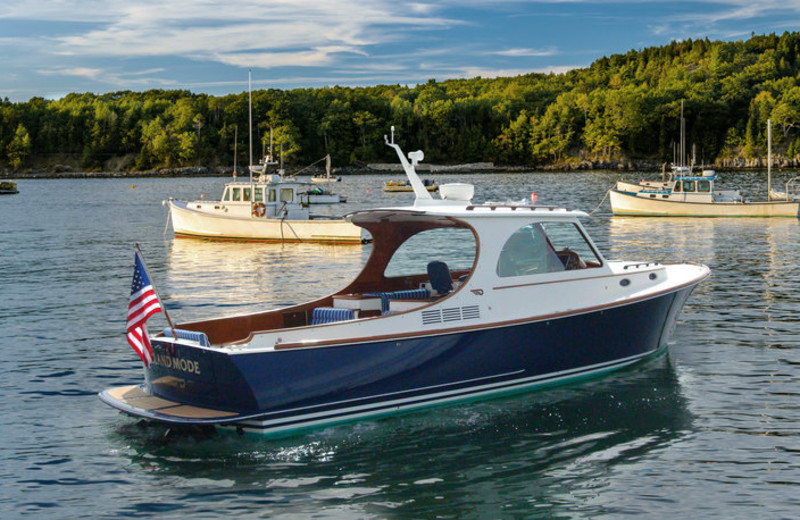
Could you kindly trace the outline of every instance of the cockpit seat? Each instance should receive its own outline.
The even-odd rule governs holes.
[[[354,309],[327,307],[317,307],[312,310],[311,325],[315,325],[327,323],[331,323],[341,321],[351,320],[355,318]]]
[[[202,346],[210,347],[210,343],[206,334],[202,332],[182,329],[174,329],[175,334],[177,335],[177,339],[194,341],[198,342]],[[173,338],[173,330],[170,326],[163,330],[163,336]]]
[[[453,283],[451,274],[448,265],[444,262],[436,260],[438,261],[431,261],[427,266],[428,277],[432,288],[439,295],[446,295],[453,291]]]
[[[430,296],[429,290],[422,288],[419,289],[403,290],[396,291],[364,293],[365,296],[377,296],[381,298],[382,312],[389,312],[389,300],[428,299]]]

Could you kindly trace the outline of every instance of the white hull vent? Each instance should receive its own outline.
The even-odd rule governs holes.
[[[423,325],[427,325],[445,323],[480,318],[480,311],[478,305],[471,305],[471,306],[437,309],[422,311],[422,321]]]

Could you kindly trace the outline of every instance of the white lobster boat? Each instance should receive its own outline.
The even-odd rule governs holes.
[[[646,261],[612,261],[604,258],[579,221],[585,213],[561,208],[519,204],[472,204],[473,186],[466,184],[443,185],[437,200],[427,191],[414,170],[423,152],[411,152],[409,163],[393,140],[386,143],[395,149],[416,193],[413,206],[355,211],[346,220],[369,231],[374,238],[373,250],[362,271],[350,284],[335,293],[298,305],[231,317],[184,323],[150,337],[154,355],[142,384],[108,389],[99,394],[103,401],[129,415],[173,425],[216,426],[247,432],[284,432],[331,423],[492,396],[576,380],[624,367],[664,350],[683,305],[696,285],[710,273],[706,266],[690,263],[668,264]]]
[[[622,216],[712,217],[792,217],[796,218],[800,216],[800,202],[787,198],[782,200],[754,201],[745,201],[738,190],[719,190],[715,188],[716,174],[713,170],[704,170],[701,175],[672,175],[669,181],[663,183],[635,184],[619,181],[609,193],[612,214]]]
[[[637,184],[620,180],[609,192],[609,197],[612,214],[622,216],[710,217],[800,217],[800,199],[797,195],[794,179],[787,184],[787,191],[777,197],[771,187],[771,122],[768,120],[768,201],[749,201],[744,199],[738,190],[719,190],[715,185],[717,178],[716,172],[712,170],[703,170],[695,175],[691,166],[685,166],[683,162],[685,157],[685,134],[683,115],[681,121],[681,164],[673,167],[668,178],[657,181],[642,181]]]
[[[194,201],[179,201],[171,199],[164,202],[169,208],[172,225],[176,237],[187,237],[238,240],[282,242],[361,243],[370,240],[362,229],[341,218],[318,217],[311,215],[306,183],[274,179],[274,183],[262,174],[255,182],[235,181],[226,184],[221,199],[217,201],[200,200]]]

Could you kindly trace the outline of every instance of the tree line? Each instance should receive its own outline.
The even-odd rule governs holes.
[[[271,140],[288,165],[307,165],[330,153],[334,166],[355,166],[394,160],[382,139],[392,125],[405,149],[423,148],[428,163],[494,162],[499,165],[538,167],[557,164],[569,166],[583,161],[641,159],[663,162],[673,160],[683,102],[688,142],[693,144],[698,161],[708,163],[727,158],[751,158],[765,154],[767,119],[773,120],[773,146],[791,160],[800,158],[800,32],[786,32],[781,35],[754,35],[745,41],[686,40],[600,58],[588,67],[561,74],[533,74],[493,79],[476,78],[429,82],[415,86],[387,85],[359,88],[336,87],[284,90],[271,89],[252,91],[254,157],[258,158]],[[26,102],[0,101],[0,168],[17,171],[68,160],[86,170],[141,170],[201,165],[232,166],[236,150],[239,165],[248,163],[248,92],[217,97],[180,90],[152,90],[144,92],[124,91],[106,94],[74,93],[57,100],[33,98]]]

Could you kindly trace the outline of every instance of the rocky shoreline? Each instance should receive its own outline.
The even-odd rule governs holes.
[[[442,165],[422,163],[417,166],[418,172],[426,174],[463,172],[472,173],[501,173],[535,171],[561,172],[578,171],[646,171],[659,172],[669,168],[669,164],[643,160],[585,160],[580,162],[558,163],[536,167],[524,166],[497,166],[490,162],[485,162],[451,165]],[[229,167],[210,167],[200,166],[177,168],[168,168],[140,171],[77,171],[62,165],[54,165],[49,168],[40,168],[18,172],[5,170],[0,172],[0,178],[11,179],[78,178],[192,177],[216,177],[232,175],[233,169]],[[767,169],[766,158],[745,159],[741,158],[717,159],[709,168],[723,171],[752,170]],[[402,166],[397,163],[374,163],[361,167],[342,167],[334,169],[333,175],[358,175],[382,173],[402,173]],[[800,169],[800,159],[791,159],[777,155],[773,160],[773,169]],[[287,167],[285,172],[289,175],[302,170],[303,175],[317,175],[324,174],[324,169],[316,167],[297,168]],[[248,176],[247,169],[239,167],[237,171],[239,176]]]

